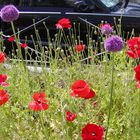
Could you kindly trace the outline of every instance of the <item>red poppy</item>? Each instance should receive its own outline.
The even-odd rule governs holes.
[[[87,95],[87,96],[81,98],[87,99],[90,99],[95,97],[96,95],[96,94],[91,88],[90,91]],[[76,95],[76,93],[72,91],[70,95],[75,98],[78,98],[79,97],[77,93]]]
[[[95,93],[91,88],[90,91],[86,97],[83,98],[87,99],[93,98],[97,95]]]
[[[12,43],[15,41],[15,37],[12,36],[8,38],[8,41]]]
[[[91,89],[90,88],[88,84],[83,80],[79,80],[75,82],[74,82],[72,86],[72,91],[70,95],[73,97],[77,98],[80,97],[85,99],[89,99],[95,97],[96,96],[95,92]]]
[[[71,28],[71,24],[70,20],[66,18],[63,18],[59,20],[57,24],[54,25],[58,28],[62,28],[62,29],[66,28],[68,28],[66,29]]]
[[[128,57],[133,58],[140,58],[140,48],[138,49],[132,50],[128,50],[127,53]]]
[[[36,111],[47,110],[49,106],[48,103],[48,102],[45,98],[45,93],[43,92],[39,93],[34,93],[33,97],[34,101],[33,101],[30,103],[29,103],[28,107],[32,110]]]
[[[128,40],[127,43],[128,47],[132,50],[134,50],[136,46],[139,48],[140,48],[140,37],[135,37],[133,38]]]
[[[5,54],[2,52],[0,52],[0,63],[3,63],[6,59]]]
[[[67,111],[66,114],[66,120],[72,122],[77,116],[77,115],[69,111]]]
[[[8,86],[8,85],[5,81],[7,80],[8,76],[4,74],[0,74],[0,85],[4,86]]]
[[[80,52],[84,51],[85,47],[85,45],[81,44],[75,46],[75,50],[78,52]]]
[[[7,92],[4,90],[0,90],[0,106],[4,104],[9,100],[9,96]]]
[[[140,64],[134,68],[135,73],[135,77],[136,81],[140,81]]]
[[[82,130],[82,140],[103,140],[104,130],[104,128],[100,126],[98,126],[95,124],[87,124]]]
[[[75,94],[76,95],[79,97],[84,98],[88,95],[90,91],[90,87],[89,86],[84,80],[79,80],[75,82],[74,82],[72,86],[72,90]]]
[[[128,57],[133,58],[140,58],[140,37],[135,37],[133,38],[128,40],[127,44],[130,50],[127,51],[127,53]]]
[[[26,43],[22,43],[19,45],[23,48],[26,48],[28,45]]]

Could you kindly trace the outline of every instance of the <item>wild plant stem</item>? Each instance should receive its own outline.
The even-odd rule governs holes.
[[[44,18],[39,21],[32,24],[23,29],[18,31],[19,32],[15,32],[12,36],[11,34],[12,37],[14,34],[14,36],[29,29],[35,26],[36,25],[37,25],[49,18],[49,16],[48,16]]]
[[[17,37],[16,34],[14,24],[15,23],[11,22],[11,26],[13,31],[16,43],[18,50],[18,51],[17,53],[18,57],[22,59],[21,48],[18,43],[19,42]]]
[[[111,77],[111,83],[110,96],[109,108],[108,115],[107,126],[105,136],[105,140],[107,140],[108,129],[109,127],[111,116],[111,111],[113,103],[113,95],[114,81],[114,54],[112,54],[112,64]]]
[[[48,136],[46,133],[45,129],[44,120],[43,122],[44,114],[42,111],[40,115],[39,114],[41,126],[42,127],[45,138],[45,140]]]

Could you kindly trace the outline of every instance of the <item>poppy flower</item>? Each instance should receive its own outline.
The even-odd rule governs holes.
[[[0,74],[0,85],[4,86],[8,86],[8,85],[5,81],[7,80],[8,76],[4,74]]]
[[[127,52],[128,57],[133,58],[140,58],[140,37],[135,37],[131,39],[130,38],[127,42],[127,46],[128,44],[129,50]]]
[[[0,52],[0,63],[3,63],[6,59],[5,54],[2,52]]]
[[[140,37],[135,37],[133,38],[128,40],[127,43],[128,47],[132,50],[135,50],[136,46],[138,48],[140,48]]]
[[[97,95],[96,94],[91,88],[90,91],[86,97],[83,98],[87,99],[93,98]]]
[[[33,97],[34,101],[30,102],[28,106],[30,109],[36,111],[47,110],[49,106],[48,103],[48,102],[45,98],[45,93],[43,92],[39,93],[34,93]]]
[[[71,122],[75,120],[74,119],[78,116],[77,115],[69,111],[67,111],[66,114],[66,120]]]
[[[66,18],[63,18],[59,20],[57,24],[55,24],[56,27],[62,29],[67,28],[67,29],[71,28],[71,24],[70,20]]]
[[[23,48],[26,48],[28,45],[26,43],[22,43],[19,45]]]
[[[136,81],[140,81],[140,64],[134,68],[135,73],[135,77]]]
[[[105,24],[104,24],[100,27],[101,29],[101,33],[104,35],[108,35],[112,33],[113,31],[113,29],[111,25],[107,23]]]
[[[75,50],[78,52],[80,52],[84,51],[85,47],[85,45],[81,44],[75,46]]]
[[[15,39],[16,38],[12,36],[7,39],[10,43],[13,43]]]
[[[96,94],[91,88],[90,91],[87,95],[87,96],[81,98],[87,99],[90,99],[95,97],[96,95]],[[70,95],[75,98],[78,98],[79,97],[77,93],[76,95],[76,93],[72,91]]]
[[[72,91],[75,92],[73,93],[79,97],[84,98],[89,94],[90,90],[90,88],[88,84],[83,80],[79,80],[75,82],[74,82],[72,86]]]
[[[136,48],[133,50],[128,50],[127,53],[128,57],[136,59],[134,58],[140,58],[140,48]]]
[[[87,124],[82,130],[82,140],[103,140],[104,132],[104,128],[100,126],[98,126],[95,124]]]
[[[70,95],[73,97],[77,98],[80,97],[85,99],[89,99],[95,97],[96,95],[96,93],[91,89],[90,88],[88,84],[83,80],[79,80],[75,82],[74,82],[72,86],[72,91]]]
[[[0,106],[4,104],[9,100],[9,96],[7,92],[4,90],[0,90]]]

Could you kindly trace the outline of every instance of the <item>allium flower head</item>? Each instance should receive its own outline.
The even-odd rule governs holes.
[[[108,35],[112,33],[113,31],[112,26],[109,24],[107,23],[101,26],[101,33],[104,35]]]
[[[113,35],[111,36],[105,40],[104,45],[106,51],[110,52],[114,52],[121,51],[123,47],[124,43],[121,37],[120,37],[116,35]]]
[[[13,5],[8,5],[4,6],[1,10],[1,17],[2,21],[7,22],[11,22],[17,20],[19,16],[19,12],[17,8]]]

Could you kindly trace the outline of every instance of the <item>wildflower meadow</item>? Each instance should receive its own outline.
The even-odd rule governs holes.
[[[112,24],[102,21],[98,25],[94,25],[83,19],[83,24],[87,29],[84,40],[81,39],[80,24],[78,23],[73,23],[70,19],[66,18],[59,19],[54,26],[57,32],[52,39],[50,36],[50,32],[47,23],[43,22],[44,30],[49,45],[43,47],[40,36],[35,23],[33,27],[36,36],[31,36],[34,48],[28,44],[28,37],[22,42],[20,38],[20,31],[17,30],[15,23],[18,19],[20,15],[18,9],[13,5],[6,5],[1,10],[1,20],[6,23],[10,24],[14,35],[5,35],[1,30],[0,35],[0,119],[0,140],[140,140],[140,39],[139,35],[135,35],[134,31],[124,34],[121,24],[121,14],[117,24]],[[6,54],[5,51],[6,47],[3,41],[7,41],[12,52],[11,54]],[[36,54],[35,60],[32,57],[32,53]],[[34,41],[36,37],[38,41]],[[16,50],[13,48],[16,46]],[[62,46],[64,44],[64,49]]]

